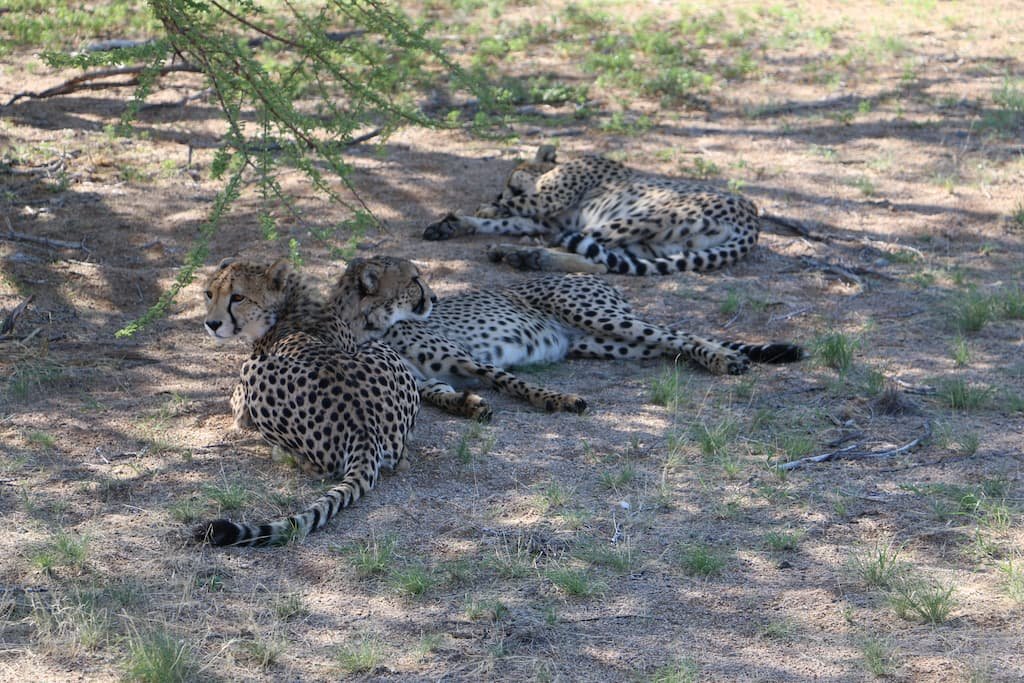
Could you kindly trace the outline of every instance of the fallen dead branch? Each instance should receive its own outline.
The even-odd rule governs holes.
[[[775,225],[781,228],[787,232],[804,238],[809,240],[823,242],[828,240],[825,236],[813,233],[810,230],[806,225],[800,222],[791,220],[772,214],[765,213],[761,215],[762,220]]]
[[[867,451],[859,450],[863,445],[862,441],[840,449],[780,464],[777,469],[787,471],[799,468],[809,464],[841,459],[855,460],[860,459],[872,459],[893,457],[909,451],[917,447],[931,436],[932,430],[930,421],[925,421],[922,434],[904,445],[881,451]]]
[[[12,96],[3,107],[8,107],[21,99],[41,99],[64,95],[83,90],[92,90],[119,87],[125,87],[138,85],[138,75],[150,67],[144,66],[127,66],[88,72],[67,80],[58,85],[39,92],[23,91]],[[185,63],[163,65],[158,71],[160,76],[175,72],[202,73],[199,67]],[[126,80],[95,82],[104,79],[127,75],[133,77]]]
[[[6,234],[0,234],[0,239],[8,241],[18,241],[36,244],[56,249],[68,249],[89,251],[82,242],[73,242],[43,237],[17,232],[9,228]]]
[[[24,312],[26,308],[33,300],[33,295],[29,295],[28,297],[12,310],[10,314],[5,317],[0,324],[0,338],[7,336],[12,333],[19,318]]]

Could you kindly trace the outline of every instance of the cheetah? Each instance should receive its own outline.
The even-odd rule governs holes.
[[[474,216],[449,214],[425,229],[424,240],[442,240],[468,234],[494,234],[506,236],[545,236],[552,248],[494,244],[487,252],[493,262],[503,261],[519,269],[564,272],[615,273],[629,275],[665,275],[682,271],[705,271],[732,265],[745,256],[758,240],[762,217],[752,201],[702,183],[640,174],[611,159],[590,154],[558,165],[553,146],[540,146],[533,161],[520,164],[511,172],[500,195],[492,203],[481,206]]]
[[[716,374],[741,374],[747,372],[751,363],[791,363],[805,358],[805,351],[790,343],[754,344],[713,339],[653,324],[634,315],[627,300],[618,290],[593,274],[561,274],[536,277],[507,287],[473,291],[438,300],[427,320],[400,320],[377,339],[400,352],[417,376],[422,400],[450,413],[485,420],[493,413],[481,396],[457,391],[453,385],[476,381],[547,411],[585,412],[587,404],[583,398],[530,384],[504,369],[534,363],[553,363],[569,357],[615,360],[655,358],[665,356],[690,360]]]
[[[230,399],[237,427],[256,429],[266,441],[290,454],[306,469],[342,480],[300,513],[262,524],[249,524],[220,519],[200,525],[195,538],[216,545],[262,546],[280,544],[294,538],[302,538],[326,525],[342,509],[351,505],[376,484],[382,466],[395,470],[406,465],[406,443],[420,404],[416,382],[400,356],[392,349],[369,338],[405,319],[418,320],[429,315],[435,298],[412,263],[390,259],[353,260],[339,281],[329,303],[285,261],[265,265],[227,259],[220,264],[205,288],[206,308],[205,329],[218,343],[234,338],[253,341],[251,356],[241,366],[240,381]]]

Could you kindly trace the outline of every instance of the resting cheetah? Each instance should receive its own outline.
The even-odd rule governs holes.
[[[552,391],[526,382],[503,369],[531,363],[557,362],[568,356],[605,359],[638,359],[665,356],[689,359],[715,373],[741,374],[747,371],[751,362],[784,363],[802,360],[804,353],[800,347],[787,343],[757,345],[712,339],[662,327],[636,317],[620,292],[596,276],[583,274],[541,276],[504,288],[471,292],[439,300],[426,320],[402,320],[391,327],[378,339],[398,351],[409,362],[417,376],[423,400],[455,414],[478,418],[490,417],[490,410],[481,397],[457,392],[449,382],[476,380],[548,411],[584,412],[587,403],[579,396]]]
[[[533,162],[522,163],[512,171],[501,194],[492,203],[481,206],[474,217],[450,214],[425,229],[424,239],[443,240],[460,234],[547,235],[553,248],[495,245],[488,250],[493,261],[505,261],[520,269],[568,272],[615,273],[633,275],[664,275],[679,271],[708,270],[734,264],[751,250],[758,238],[761,218],[756,206],[747,199],[701,183],[637,174],[616,161],[591,154],[562,164],[556,164],[554,147],[541,145]]]
[[[382,465],[394,469],[404,465],[407,436],[412,428],[420,401],[415,380],[400,357],[393,349],[373,341],[357,342],[404,319],[417,320],[429,315],[434,297],[411,262],[386,259],[353,261],[336,287],[334,299],[355,301],[356,305],[328,308],[315,291],[284,260],[268,266],[223,260],[205,288],[207,307],[205,330],[219,342],[235,338],[254,340],[251,357],[242,365],[240,382],[231,399],[237,426],[253,426],[269,443],[290,453],[304,466],[342,481],[300,513],[264,524],[238,523],[223,519],[202,524],[196,537],[216,545],[272,545],[322,529],[340,509],[352,504],[375,485]]]

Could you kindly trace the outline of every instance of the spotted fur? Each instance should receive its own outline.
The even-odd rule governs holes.
[[[490,409],[480,396],[460,392],[454,387],[477,381],[547,411],[583,412],[587,405],[582,397],[551,390],[526,382],[507,370],[521,365],[558,362],[569,356],[610,360],[640,359],[664,356],[692,361],[716,374],[739,374],[747,372],[751,363],[786,363],[802,360],[804,351],[793,344],[753,344],[709,338],[653,324],[634,315],[628,302],[618,290],[592,274],[544,275],[508,287],[473,291],[439,300],[427,320],[404,320],[390,327],[379,339],[399,351],[415,370],[423,400],[450,412],[475,418],[490,417]]]
[[[439,240],[467,234],[527,235],[547,237],[551,248],[496,245],[488,249],[491,260],[504,261],[520,269],[568,272],[606,272],[633,275],[665,275],[677,272],[711,270],[736,263],[752,249],[759,237],[760,219],[757,207],[745,198],[705,184],[638,173],[613,160],[591,154],[557,165],[553,146],[541,146],[534,161],[521,164],[513,170],[497,200],[478,209],[475,216],[450,214],[425,229],[424,239]]]
[[[197,538],[215,545],[272,545],[303,537],[327,524],[343,508],[348,507],[376,484],[382,466],[397,469],[405,463],[407,439],[420,403],[415,380],[398,354],[388,346],[364,339],[405,319],[417,320],[430,314],[433,296],[411,263],[386,259],[352,262],[339,283],[330,305],[283,260],[270,266],[224,260],[204,288],[208,306],[204,329],[219,342],[233,338],[253,340],[252,354],[244,363],[231,402],[237,425],[254,428],[271,444],[290,453],[304,468],[342,480],[300,513],[261,524],[251,524],[222,519],[203,524],[196,532]],[[339,304],[352,299],[345,292],[359,292],[359,301],[345,307]]]

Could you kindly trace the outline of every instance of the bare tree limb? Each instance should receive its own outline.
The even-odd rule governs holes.
[[[150,67],[146,66],[128,66],[88,72],[70,79],[58,85],[42,91],[37,92],[25,91],[15,94],[3,107],[8,107],[23,98],[40,99],[63,95],[82,90],[87,90],[138,85],[138,78],[132,78],[126,81],[116,81],[95,83],[96,80],[125,75],[137,76]],[[169,64],[159,68],[159,74],[164,75],[174,72],[202,73],[198,66],[187,64]]]
[[[0,338],[4,337],[12,333],[19,317],[23,314],[26,308],[33,301],[33,295],[29,295],[26,299],[13,309],[11,313],[4,318],[0,324]]]
[[[799,468],[805,465],[837,459],[872,459],[892,457],[909,451],[917,447],[931,436],[932,430],[930,421],[925,421],[922,434],[908,443],[898,447],[881,451],[857,451],[862,443],[853,444],[844,448],[813,456],[803,458],[778,465],[778,469],[787,471]]]
[[[0,240],[27,242],[57,249],[67,249],[82,250],[89,251],[82,242],[72,242],[31,235],[14,231],[9,227],[7,234],[0,234]]]

